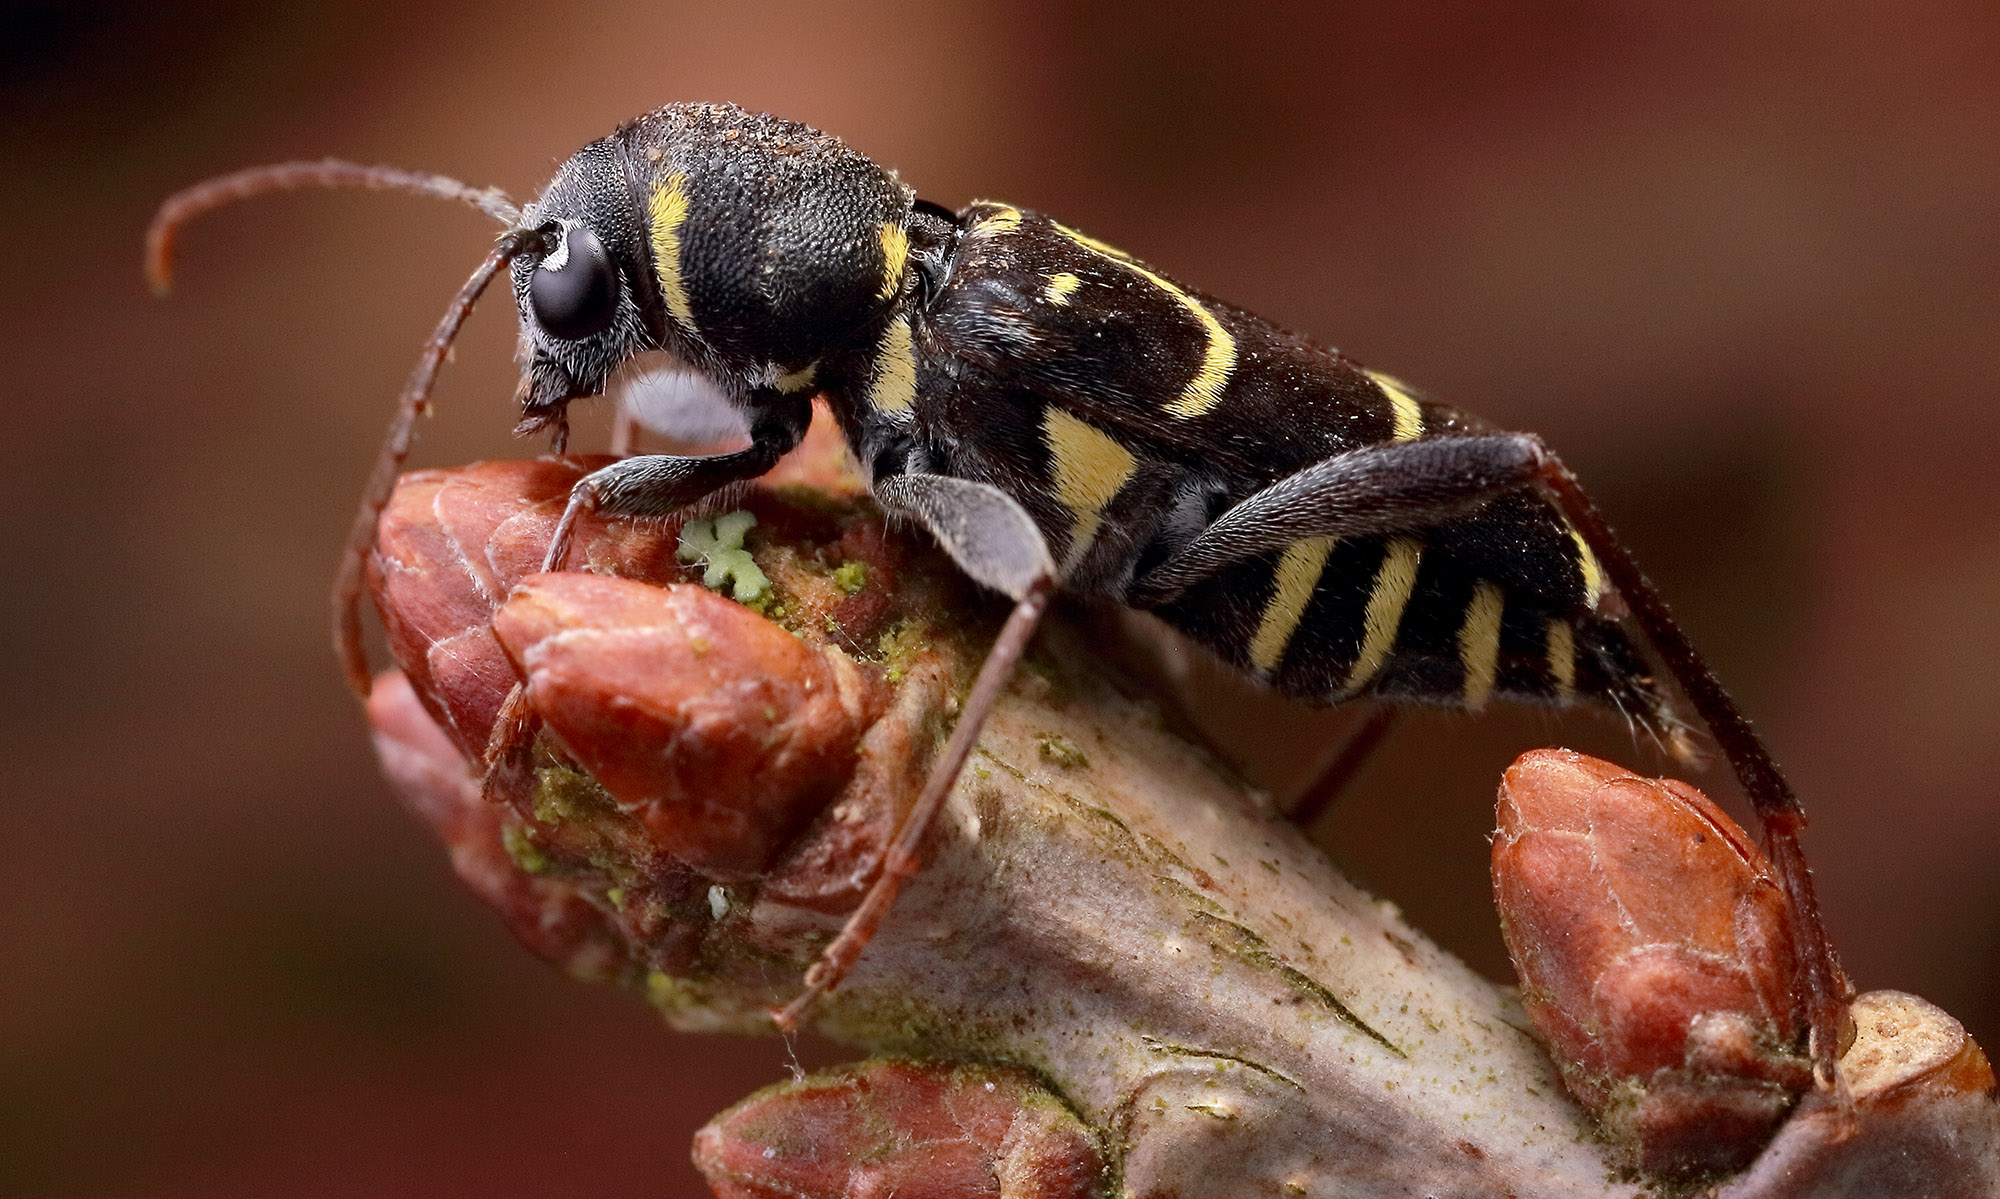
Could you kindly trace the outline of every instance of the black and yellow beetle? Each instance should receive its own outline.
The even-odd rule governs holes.
[[[954,212],[921,200],[893,174],[823,132],[731,106],[677,104],[643,116],[573,155],[528,208],[444,178],[332,161],[261,168],[201,184],[169,200],[152,228],[152,269],[163,283],[174,229],[200,211],[260,191],[325,184],[393,188],[468,200],[507,223],[498,245],[455,300],[413,374],[360,512],[336,597],[338,638],[352,683],[369,685],[358,622],[360,563],[443,354],[482,288],[509,269],[523,336],[522,431],[553,429],[560,448],[572,400],[602,394],[616,369],[641,353],[664,351],[726,396],[747,418],[750,446],[730,454],[629,456],[586,477],[574,489],[545,564],[560,569],[580,513],[661,516],[768,470],[805,435],[814,395],[824,396],[883,508],[922,523],[970,576],[1016,601],[947,745],[872,890],[780,1021],[838,982],[884,916],[1053,590],[1100,596],[1152,613],[1287,694],[1322,705],[1359,697],[1480,709],[1494,697],[1547,704],[1605,703],[1670,742],[1684,731],[1626,629],[1641,634],[1721,747],[1758,814],[1794,912],[1813,1056],[1828,1086],[1846,992],[1797,842],[1804,814],[1779,769],[1564,466],[1532,435],[1498,431],[1252,314],[1185,287],[1131,256],[1036,213],[985,202]]]

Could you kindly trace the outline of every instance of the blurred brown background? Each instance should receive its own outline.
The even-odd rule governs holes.
[[[420,342],[490,234],[471,213],[399,198],[324,195],[269,200],[208,219],[187,238],[175,302],[150,302],[137,272],[142,223],[165,192],[215,170],[326,153],[445,171],[527,197],[559,159],[629,115],[674,99],[731,99],[835,130],[947,205],[990,195],[1041,208],[1497,421],[1542,432],[1581,470],[1772,741],[1817,818],[1808,840],[1835,933],[1860,984],[1922,992],[2000,1044],[2000,486],[2000,9],[1985,1],[1862,4],[1318,3],[1219,14],[1196,4],[761,4],[47,3],[0,6],[0,174],[7,182],[4,409],[18,463],[4,475],[4,796],[0,803],[0,1193],[46,1195],[694,1194],[686,1137],[707,1114],[784,1071],[783,1045],[671,1037],[635,999],[570,984],[525,955],[449,881],[442,858],[384,790],[325,641],[325,588],[377,434]],[[1608,723],[1520,714],[1413,721],[1322,826],[1337,855],[1483,969],[1504,968],[1483,889],[1492,781],[1516,750],[1558,740],[1661,768]],[[507,439],[512,317],[502,300],[473,318],[421,453],[428,463],[530,452]]]

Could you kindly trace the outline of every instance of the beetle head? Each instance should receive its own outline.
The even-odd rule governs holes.
[[[523,424],[527,429],[558,422],[570,399],[601,393],[614,370],[639,352],[664,349],[742,404],[759,389],[803,390],[819,358],[873,333],[904,287],[914,196],[895,176],[833,138],[800,124],[720,105],[674,105],[644,116],[572,156],[521,220],[533,234],[510,268],[523,331]]]

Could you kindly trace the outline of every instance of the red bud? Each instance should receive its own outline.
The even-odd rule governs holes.
[[[759,872],[850,779],[859,737],[883,709],[883,690],[844,657],[817,652],[763,617],[697,585],[662,587],[582,573],[536,575],[521,585],[493,620],[495,633],[528,682],[529,701],[567,751],[646,829],[654,846],[714,878],[742,878]]]
[[[719,1199],[796,1199],[800,1196],[917,1199],[1079,1199],[1099,1193],[1102,1168],[1094,1140],[1075,1115],[1030,1077],[1013,1069],[875,1060],[763,1090],[722,1114],[696,1135],[694,1158]]]
[[[1795,970],[1788,906],[1766,860],[1746,835],[1703,795],[1681,782],[1638,778],[1613,765],[1567,751],[1540,750],[1519,758],[1502,781],[1493,863],[1496,892],[1510,954],[1521,978],[1523,1004],[1577,1100],[1597,1111],[1612,1135],[1650,1172],[1685,1177],[1738,1167],[1755,1155],[1811,1076],[1797,1049],[1805,1024],[1792,984]]]

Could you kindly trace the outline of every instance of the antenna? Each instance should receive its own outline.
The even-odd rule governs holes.
[[[478,189],[447,176],[328,159],[316,162],[290,162],[257,167],[211,178],[173,194],[163,203],[147,230],[145,268],[154,293],[165,296],[171,287],[174,241],[181,228],[194,218],[213,209],[264,194],[315,188],[351,188],[408,193],[464,202],[509,227],[454,298],[425,345],[399,397],[344,550],[332,598],[335,647],[351,690],[365,699],[372,677],[362,636],[360,608],[366,559],[375,543],[376,527],[413,443],[416,419],[429,412],[429,397],[451,345],[477,301],[496,274],[526,246],[533,234],[518,227],[522,209],[497,188]]]
[[[446,176],[328,158],[317,162],[287,162],[251,168],[207,179],[171,195],[162,204],[148,228],[146,240],[146,273],[153,292],[164,297],[171,289],[174,242],[182,226],[210,210],[265,194],[315,188],[396,191],[464,202],[509,227],[519,224],[521,208],[497,188],[476,188]]]

